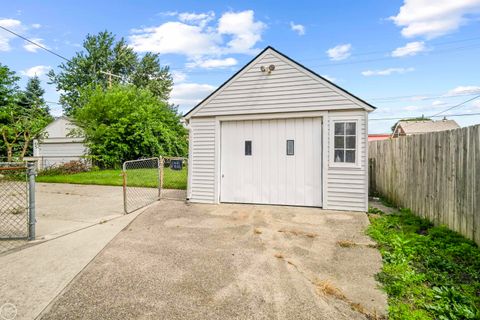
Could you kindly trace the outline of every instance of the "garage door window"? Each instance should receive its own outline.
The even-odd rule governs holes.
[[[334,122],[334,162],[339,163],[356,164],[356,149],[357,151],[356,143],[357,133],[356,122]]]
[[[251,156],[252,154],[252,141],[247,140],[246,142],[245,140],[245,155],[247,156]]]

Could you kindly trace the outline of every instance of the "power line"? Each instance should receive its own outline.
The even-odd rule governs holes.
[[[0,26],[0,28],[22,39],[44,50],[58,57],[67,61],[71,61],[70,60],[63,56],[51,50],[44,46],[25,37],[13,31],[2,26]]]
[[[369,119],[369,121],[378,121],[397,120],[408,120],[421,118],[423,116],[418,116],[416,117],[397,117],[381,118],[377,118]],[[435,116],[429,116],[425,117],[425,119],[430,118],[452,117],[471,116],[473,116],[480,115],[480,113],[465,113],[463,114],[453,114],[445,115],[439,116],[441,115]]]
[[[478,95],[474,97],[464,101],[460,103],[450,107],[444,110],[437,113],[430,117],[435,117],[443,113],[453,109],[461,106],[476,99],[480,98],[480,95]]]

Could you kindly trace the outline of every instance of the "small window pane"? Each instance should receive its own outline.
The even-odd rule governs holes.
[[[334,147],[335,149],[344,148],[344,136],[335,136]]]
[[[355,150],[346,150],[345,153],[345,162],[351,163],[355,163]]]
[[[343,122],[341,123],[335,123],[335,130],[334,128],[335,135],[344,135],[345,133],[344,128],[344,124]]]
[[[252,141],[245,141],[245,155],[248,156],[252,155]]]
[[[346,125],[346,135],[356,135],[356,123],[354,122],[347,122]]]
[[[287,155],[294,155],[294,140],[287,140]]]
[[[344,162],[344,150],[335,150],[334,157],[334,161],[337,162]]]
[[[346,148],[349,149],[355,149],[356,147],[356,137],[354,136],[347,136],[346,139]]]

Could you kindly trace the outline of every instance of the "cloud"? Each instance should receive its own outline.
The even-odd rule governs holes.
[[[51,68],[50,66],[40,65],[36,66],[35,66],[22,71],[21,72],[22,75],[29,77],[34,77],[35,75],[39,77],[40,77],[48,72]]]
[[[41,28],[42,25],[37,23],[33,24],[30,26],[34,29],[38,29]]]
[[[471,94],[480,93],[480,86],[459,86],[447,92],[446,96],[466,95]]]
[[[230,58],[220,59],[215,59],[199,60],[185,64],[189,68],[199,67],[208,69],[213,68],[223,68],[233,66],[235,65],[239,62],[234,58],[228,57]]]
[[[201,58],[205,60],[205,56],[216,57],[230,53],[243,53],[252,54],[257,51],[254,47],[261,39],[262,33],[266,26],[263,22],[255,20],[253,10],[238,12],[226,12],[218,20],[218,26],[211,22],[215,16],[213,12],[205,13],[175,13],[170,16],[177,16],[179,21],[169,21],[158,26],[131,30],[132,34],[129,38],[131,47],[138,52],[146,52],[150,51],[162,54],[181,54],[192,60]]]
[[[253,54],[255,50],[252,50],[256,43],[260,41],[262,33],[267,25],[260,21],[255,21],[254,16],[254,10],[248,10],[241,12],[228,12],[223,14],[219,20],[218,29],[218,33],[221,35],[227,35],[231,36],[231,40],[226,44],[229,48],[227,51],[231,53],[242,53]]]
[[[331,82],[336,82],[337,80],[337,79],[331,76],[327,75],[322,75],[322,77],[330,81]]]
[[[403,110],[410,111],[415,111],[420,109],[420,107],[413,105],[409,106],[407,106],[403,108]]]
[[[0,19],[0,26],[2,26],[11,30],[15,32],[19,32],[23,31],[24,27],[21,21],[14,19]],[[9,51],[11,50],[10,41],[16,36],[4,30],[0,30],[0,51]]]
[[[172,71],[172,76],[174,84],[178,84],[183,82],[187,79],[187,75],[184,72],[180,71],[174,71],[176,70]]]
[[[425,42],[421,41],[418,41],[414,42],[410,42],[405,45],[405,46],[395,49],[392,53],[392,57],[396,57],[413,56],[421,52],[423,52],[427,50],[426,45],[425,47]]]
[[[430,39],[444,35],[455,31],[462,25],[466,24],[471,19],[473,15],[480,13],[480,0],[475,0],[404,0],[404,4],[401,6],[397,15],[389,17],[396,25],[402,28],[401,33],[404,37],[409,38],[420,36]]]
[[[209,95],[210,93],[214,91],[216,87],[211,85],[206,84],[190,83],[182,83],[174,86],[173,87],[171,94],[170,102],[176,105],[179,105],[181,110],[186,111],[193,107],[199,102]]]
[[[446,104],[446,102],[440,100],[436,100],[432,102],[432,106],[435,107],[437,107],[442,106]]]
[[[351,55],[351,44],[341,44],[329,49],[326,51],[331,60],[336,61],[338,61],[346,59]]]
[[[415,70],[414,68],[387,68],[389,69],[377,70],[371,70],[363,71],[361,74],[365,76],[385,76],[393,74],[403,74],[409,72],[411,72]]]
[[[207,23],[214,19],[215,15],[215,13],[210,11],[211,12],[205,13],[200,13],[200,14],[184,12],[185,13],[179,13],[178,16],[179,20],[185,23],[189,23],[197,25],[204,27]]]
[[[41,48],[29,42],[26,42],[25,40],[24,49],[30,52],[34,52],[34,53],[41,49]],[[43,43],[43,39],[39,38],[32,38],[31,40],[49,49],[49,47]]]
[[[473,108],[478,109],[480,109],[480,100],[476,100],[472,102],[472,104]]]
[[[295,24],[294,22],[290,22],[290,26],[292,31],[296,32],[300,36],[305,34],[305,27],[303,25],[299,24]]]

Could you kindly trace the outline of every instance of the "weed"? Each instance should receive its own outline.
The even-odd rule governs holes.
[[[384,213],[383,211],[375,207],[369,207],[368,212],[370,214],[374,214],[383,215]]]
[[[315,238],[319,235],[318,234],[311,232],[304,231],[300,230],[290,229],[281,229],[277,232],[289,234],[296,236],[304,236],[310,238]]]
[[[400,211],[389,215],[383,215],[374,219],[370,219],[371,224],[366,232],[378,243],[384,264],[381,272],[377,276],[389,297],[389,318],[394,319],[480,319],[480,249],[471,241],[444,227],[435,227],[429,221],[416,216],[408,209],[400,209]]]
[[[345,300],[346,298],[342,291],[338,288],[331,282],[328,280],[324,280],[316,279],[314,283],[317,291],[317,293],[322,294],[328,296],[332,296],[338,299]]]
[[[262,234],[262,231],[260,229],[256,228],[255,227],[253,231],[255,235],[256,234]]]
[[[275,257],[279,259],[284,259],[284,255],[281,253],[275,253],[274,256]]]

